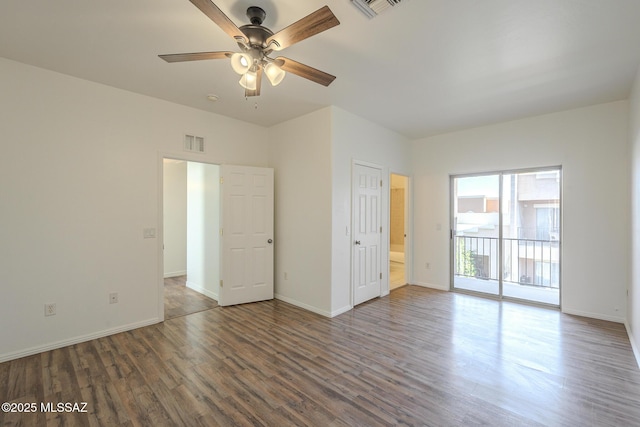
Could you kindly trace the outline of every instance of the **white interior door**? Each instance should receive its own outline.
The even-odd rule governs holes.
[[[354,305],[358,304],[381,295],[381,226],[381,179],[382,173],[380,169],[363,165],[355,164],[352,179],[353,215],[354,219],[353,232],[353,283]]]
[[[272,299],[274,294],[273,264],[273,226],[274,220],[273,169],[230,165],[222,165],[221,172],[222,213],[221,217],[222,245],[221,280],[219,294],[219,305],[224,306]]]

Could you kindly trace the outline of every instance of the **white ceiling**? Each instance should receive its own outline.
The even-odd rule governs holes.
[[[187,0],[1,0],[0,5],[0,56],[21,62],[265,126],[270,126],[332,104],[413,139],[448,131],[627,98],[640,61],[640,0],[407,0],[370,21],[347,0],[215,0],[216,4],[239,26],[249,23],[243,12],[251,5],[261,6],[268,13],[264,25],[276,32],[328,3],[342,24],[284,50],[279,54],[338,76],[328,89],[289,73],[279,87],[272,87],[264,79],[261,97],[247,99],[227,59],[169,64],[158,58],[157,54],[226,50],[238,50],[235,42]],[[221,97],[216,104],[206,99],[209,93]]]

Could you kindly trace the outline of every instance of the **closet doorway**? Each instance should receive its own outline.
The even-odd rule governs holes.
[[[390,221],[389,234],[389,246],[390,250],[389,255],[389,287],[390,291],[407,284],[408,280],[407,275],[407,264],[406,260],[407,256],[407,240],[408,190],[408,177],[396,174],[391,174],[390,181],[390,210],[389,217]]]

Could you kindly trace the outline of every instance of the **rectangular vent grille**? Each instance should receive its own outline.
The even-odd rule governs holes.
[[[190,135],[185,135],[184,146],[185,151],[201,153],[205,153],[205,147],[204,138],[202,137]]]
[[[400,4],[402,0],[351,0],[352,4],[354,5],[370,19],[373,18],[387,9],[391,7],[396,6]]]

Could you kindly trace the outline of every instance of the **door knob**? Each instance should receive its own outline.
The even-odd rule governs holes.
[[[273,242],[273,240],[272,239],[268,239],[267,243],[268,242],[270,244],[274,243]]]
[[[356,240],[355,243],[355,245],[359,245],[362,243],[358,240]]]

